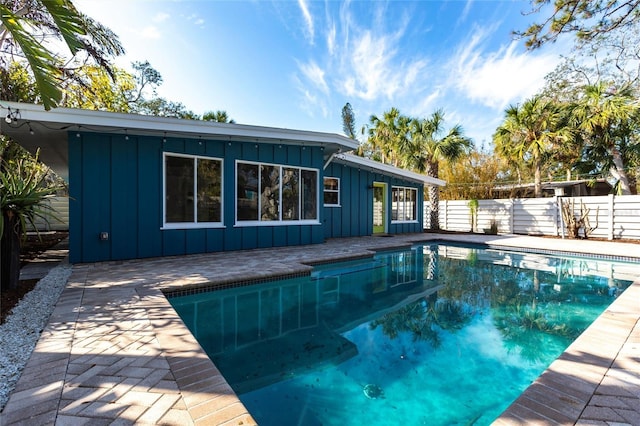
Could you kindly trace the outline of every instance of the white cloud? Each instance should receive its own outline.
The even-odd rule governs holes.
[[[487,33],[479,30],[475,34],[469,42],[463,43],[451,61],[454,71],[450,83],[472,101],[494,109],[503,109],[509,104],[531,96],[540,90],[544,84],[544,77],[553,70],[559,60],[557,54],[535,54],[528,52],[517,52],[518,43],[514,41],[493,52],[484,52],[482,42]]]
[[[411,113],[413,115],[425,117],[440,107],[437,102],[442,96],[442,87],[437,86],[429,93],[427,93],[423,96],[418,97],[418,102],[417,106],[413,107]]]
[[[310,83],[323,93],[327,95],[329,94],[329,88],[327,83],[325,79],[325,71],[313,61],[305,64],[299,64],[299,68],[302,73],[306,79]]]
[[[162,13],[158,13],[152,18],[153,22],[160,23],[164,22],[170,18],[170,16],[168,13],[160,12]]]
[[[392,23],[395,27],[389,30],[383,9],[375,12],[369,25],[362,25],[349,10],[349,2],[345,2],[340,7],[339,21],[335,21],[327,15],[325,25],[326,54],[318,55],[316,51],[309,59],[298,61],[298,72],[294,77],[303,108],[310,117],[320,113],[324,116],[332,116],[331,111],[338,111],[346,100],[363,106],[362,110],[364,114],[377,113],[388,104],[398,105],[400,99],[407,99],[416,94],[416,88],[427,86],[423,81],[428,61],[420,55],[407,56],[402,47],[403,38],[410,22],[409,15],[405,15],[401,21]]]
[[[465,22],[472,8],[474,0],[467,0],[464,8],[456,23],[456,26],[458,26]]]
[[[404,62],[398,62],[398,54],[399,50],[398,35],[379,33],[368,30],[354,37],[349,49],[351,53],[350,60],[346,62],[347,69],[342,72],[347,76],[344,80],[343,88],[348,96],[353,96],[369,101],[382,97],[391,100],[407,91],[426,67],[427,61],[420,58]]]
[[[331,22],[327,32],[327,48],[330,55],[333,55],[335,51],[336,47],[336,41],[337,31],[336,26],[334,22]]]
[[[379,114],[395,106],[404,114],[415,117],[427,117],[438,109],[443,109],[446,116],[446,127],[461,123],[467,135],[475,139],[476,143],[490,142],[492,133],[500,122],[504,108],[536,93],[544,83],[544,76],[553,70],[558,60],[558,50],[530,53],[522,50],[517,43],[509,40],[495,48],[495,38],[504,40],[502,23],[495,20],[488,26],[467,25],[468,36],[446,50],[429,44],[433,39],[424,26],[417,30],[411,14],[405,12],[401,19],[389,20],[383,6],[374,3],[375,10],[367,23],[349,8],[349,1],[340,5],[339,19],[334,21],[328,15],[324,24],[326,45],[324,54],[318,54],[318,49],[306,52],[307,58],[299,61],[295,78],[300,97],[301,108],[310,116],[335,116],[346,100],[359,112],[360,125],[366,124],[368,115]],[[468,0],[460,17],[468,22],[473,13],[474,0]]]
[[[298,4],[303,15],[305,21],[306,27],[306,33],[312,44],[314,39],[314,24],[313,19],[309,10],[308,5],[306,0],[298,0]]]
[[[329,110],[326,99],[317,95],[317,94],[312,91],[307,89],[303,83],[296,77],[294,77],[294,82],[301,94],[301,99],[299,102],[298,106],[301,110],[305,111],[308,116],[315,117],[317,112],[320,111],[320,115],[325,118],[329,115]]]
[[[205,20],[198,15],[196,14],[192,14],[186,17],[187,22],[188,21],[191,21],[194,25],[202,27],[205,23]]]
[[[162,36],[159,30],[156,26],[148,26],[144,28],[143,28],[140,34],[142,38],[149,39],[160,39]]]

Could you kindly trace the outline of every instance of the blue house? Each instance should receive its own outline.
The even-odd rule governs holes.
[[[350,154],[358,142],[340,135],[306,131],[61,108],[46,111],[38,105],[3,102],[4,114],[0,130],[29,150],[41,149],[41,159],[69,183],[70,262],[93,262],[271,247],[322,243],[328,238],[419,232],[423,230],[423,197],[425,185],[445,185],[442,181]]]

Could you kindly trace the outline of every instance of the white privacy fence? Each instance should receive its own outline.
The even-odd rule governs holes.
[[[564,197],[523,199],[508,199],[478,200],[476,232],[488,232],[494,223],[499,233],[562,236],[564,232],[560,201],[572,201],[574,205],[574,215],[580,216],[581,202],[589,211],[588,216],[591,227],[595,227],[590,236],[599,238],[616,239],[622,238],[640,239],[640,196],[636,195],[617,196],[609,195],[608,196]],[[471,231],[471,211],[468,200],[448,200],[439,202],[440,229],[454,231]],[[429,201],[424,204],[424,228],[429,229]]]
[[[35,228],[39,231],[69,231],[69,197],[57,196],[46,200],[45,203],[52,207],[52,210],[47,209],[44,214],[45,218],[36,218]]]

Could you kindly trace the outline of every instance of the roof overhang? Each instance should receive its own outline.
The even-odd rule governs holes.
[[[0,106],[0,132],[9,136],[21,145],[33,152],[41,147],[41,160],[53,167],[52,162],[60,166],[68,167],[67,132],[72,131],[116,134],[188,138],[259,143],[274,143],[289,145],[322,146],[327,156],[337,152],[353,150],[358,146],[357,141],[338,134],[247,125],[172,118],[65,108],[55,108],[47,111],[40,105],[1,101]],[[4,121],[8,115],[14,118],[10,124]]]
[[[408,170],[402,169],[366,158],[357,156],[350,153],[338,153],[333,156],[334,162],[364,169],[376,173],[380,173],[415,182],[432,186],[445,186],[446,182],[443,180],[416,173]]]

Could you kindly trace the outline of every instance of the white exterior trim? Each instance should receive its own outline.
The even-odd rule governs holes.
[[[443,180],[431,177],[378,162],[367,158],[361,157],[348,153],[337,153],[334,157],[334,161],[346,163],[350,165],[354,165],[369,169],[374,171],[392,175],[405,179],[433,186],[445,186],[446,182]]]
[[[320,183],[320,173],[318,169],[308,167],[294,166],[283,164],[236,159],[235,164],[235,168],[234,173],[235,177],[234,206],[234,227],[253,226],[303,225],[312,224],[320,224],[320,202],[324,199],[321,198]],[[279,180],[280,184],[279,203],[280,207],[278,220],[238,220],[238,164],[248,164],[258,166],[258,170],[262,166],[271,166],[280,168]],[[301,219],[282,219],[282,169],[289,168],[297,169],[301,172],[306,170],[307,171],[315,172],[316,176],[316,219],[302,219],[304,212],[304,206],[301,202],[298,207],[298,215]],[[258,180],[257,197],[260,197],[260,171],[257,178]],[[262,206],[258,202],[258,218],[262,217]]]
[[[163,135],[166,131],[166,136],[199,137],[214,137],[227,141],[236,140],[257,142],[261,141],[275,143],[316,146],[323,145],[336,145],[338,149],[351,150],[357,148],[358,142],[341,135],[321,132],[276,128],[250,125],[213,122],[122,113],[66,108],[53,108],[47,112],[42,105],[2,101],[1,109],[6,110],[8,105],[12,111],[19,111],[18,123],[23,122],[33,122],[56,123],[68,128],[59,130],[117,133]]]
[[[189,229],[212,228],[224,228],[224,158],[212,157],[179,153],[175,153],[170,151],[164,151],[162,157],[162,193],[163,197],[162,204],[162,230],[169,229]],[[166,167],[167,157],[177,157],[186,158],[194,160],[194,173],[193,177],[194,181],[194,221],[190,222],[167,222],[166,217],[167,204]],[[210,160],[214,160],[220,162],[221,191],[220,196],[220,206],[221,214],[220,221],[210,222],[198,222],[196,193],[196,189],[198,184],[197,173],[197,159]]]
[[[323,203],[324,207],[341,207],[341,185],[340,178],[332,176],[324,176],[323,179],[323,186],[322,184],[323,192]],[[324,203],[324,193],[328,191],[330,193],[336,193],[338,197],[337,202],[336,204],[330,204]],[[337,181],[338,185],[338,189],[336,190],[327,190],[324,186],[324,180],[326,180],[327,179],[333,179]]]

